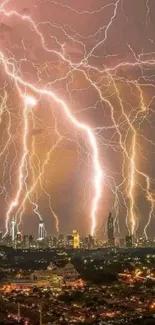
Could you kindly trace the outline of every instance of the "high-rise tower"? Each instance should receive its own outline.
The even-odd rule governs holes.
[[[73,230],[73,248],[75,248],[75,249],[80,247],[80,237],[78,231]]]
[[[73,234],[68,234],[66,237],[66,244],[67,248],[73,248],[73,243],[74,241]]]
[[[14,215],[11,220],[11,229],[10,233],[12,241],[13,243],[15,241],[16,235],[16,221]]]
[[[112,214],[113,213],[109,213],[107,225],[108,241],[108,245],[110,246],[114,246],[115,241],[114,236],[114,220]]]
[[[18,231],[16,235],[16,248],[21,248],[22,244],[22,236],[21,232]]]
[[[38,235],[38,240],[40,241],[45,239],[45,227],[43,222],[39,222]]]
[[[132,248],[133,246],[133,236],[129,235],[128,234],[125,238],[126,246],[126,248]]]

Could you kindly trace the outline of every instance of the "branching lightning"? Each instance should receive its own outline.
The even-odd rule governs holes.
[[[118,17],[123,12],[123,16],[127,21],[127,14],[124,10],[124,1],[116,0],[106,1],[104,5],[89,11],[87,7],[81,10],[60,2],[49,0],[35,2],[36,8],[52,8],[75,16],[75,20],[102,17],[103,25],[98,26],[96,30],[87,34],[78,30],[76,21],[74,26],[44,19],[33,18],[33,10],[22,12],[7,0],[0,5],[0,15],[1,19],[0,32],[4,38],[0,50],[0,65],[6,81],[0,90],[0,123],[4,124],[3,119],[7,119],[7,127],[3,133],[0,151],[0,159],[3,158],[2,184],[0,188],[0,195],[4,195],[7,208],[5,222],[5,236],[9,231],[9,224],[14,215],[19,229],[29,204],[34,214],[42,221],[43,215],[39,206],[40,196],[44,196],[48,201],[48,206],[50,213],[55,219],[55,226],[58,233],[60,227],[58,214],[55,210],[52,196],[47,186],[46,176],[49,164],[53,161],[59,146],[63,148],[65,142],[74,142],[77,146],[78,166],[86,164],[88,171],[84,193],[88,190],[87,199],[83,204],[84,210],[88,208],[91,222],[90,229],[92,235],[96,234],[100,220],[100,210],[101,202],[105,200],[107,193],[111,193],[111,203],[108,209],[114,209],[116,232],[121,232],[121,225],[125,221],[129,233],[135,236],[141,225],[143,219],[143,234],[148,238],[148,231],[154,214],[155,202],[152,187],[155,181],[141,161],[149,160],[145,152],[145,143],[149,146],[148,151],[151,155],[150,147],[155,148],[154,140],[148,138],[143,129],[153,126],[152,118],[154,111],[154,77],[155,53],[152,49],[155,41],[149,38],[150,50],[134,50],[127,38],[124,45],[128,53],[121,58],[121,53],[108,53],[107,48],[117,24]],[[17,45],[13,47],[10,40],[5,37],[10,31],[9,27],[5,24],[5,20],[11,24],[16,22],[22,24],[34,46],[30,48],[28,39],[25,34],[18,36]],[[145,25],[147,32],[151,23],[151,6],[150,1],[146,0]],[[148,211],[148,218],[144,221],[137,197],[138,195],[144,198]],[[39,155],[38,151],[37,133],[41,143],[51,143],[45,154]],[[37,116],[37,106],[42,109],[45,117],[50,107],[51,127],[44,121],[44,117]],[[92,112],[97,113],[92,123],[89,113],[91,117]],[[112,156],[116,157],[116,169],[112,162]],[[11,148],[13,148],[11,164],[9,154]],[[48,108],[46,114],[46,107],[42,108],[43,101]],[[11,194],[8,190],[8,185],[12,188]],[[123,221],[120,214],[126,215]],[[42,134],[43,129],[46,134]],[[61,117],[59,122],[59,113]]]

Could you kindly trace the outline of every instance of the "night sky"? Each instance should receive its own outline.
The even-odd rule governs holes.
[[[154,214],[155,182],[154,160],[155,156],[155,107],[155,19],[155,2],[150,0],[85,0],[81,1],[69,0],[42,1],[32,0],[8,0],[0,10],[0,51],[8,61],[15,74],[39,88],[52,90],[58,96],[66,102],[76,119],[90,126],[96,138],[100,160],[104,175],[101,197],[98,205],[96,235],[102,238],[106,236],[105,231],[108,214],[111,210],[115,218],[115,235],[122,238],[132,228],[131,215],[132,210],[135,222],[134,234],[144,235],[144,228],[150,219],[145,235],[154,236],[155,218]],[[88,139],[82,131],[74,126],[66,116],[62,108],[54,101],[45,96],[39,96],[29,89],[22,89],[25,93],[36,98],[37,103],[28,116],[27,155],[24,167],[24,179],[21,190],[19,203],[12,212],[21,223],[19,229],[25,233],[36,233],[39,219],[34,210],[34,203],[38,206],[37,212],[43,217],[48,234],[56,234],[55,219],[51,210],[59,217],[59,231],[68,233],[73,229],[78,229],[83,236],[91,232],[91,204],[94,193],[92,180],[93,172],[92,153]],[[19,166],[23,153],[23,134],[24,130],[23,107],[17,83],[5,73],[4,64],[0,61],[0,94],[1,98],[0,117],[0,178],[0,225],[4,232],[7,211],[18,190],[18,180]],[[23,199],[40,173],[42,173],[34,189],[23,206]],[[59,52],[73,64],[71,65],[54,52]],[[44,169],[44,163],[52,149],[48,162]],[[41,39],[35,28],[40,32]],[[31,18],[34,24],[29,23]]]

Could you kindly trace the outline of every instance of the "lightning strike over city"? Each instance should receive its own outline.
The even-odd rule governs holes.
[[[154,235],[155,215],[155,173],[154,169],[155,147],[154,129],[155,125],[155,94],[155,41],[154,37],[155,23],[154,18],[155,2],[146,0],[87,0],[83,1],[63,0],[7,0],[0,3],[0,131],[0,158],[1,180],[0,186],[1,228],[5,237],[11,232],[15,236],[13,230],[16,223],[18,232],[37,232],[39,227],[39,241],[43,238],[45,233],[52,234],[66,233],[77,228],[83,235],[90,234],[96,238],[106,237],[107,218],[110,212],[114,217],[114,234],[119,238],[124,235],[148,237]]]

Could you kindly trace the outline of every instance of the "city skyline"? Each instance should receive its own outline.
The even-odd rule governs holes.
[[[44,231],[67,233],[76,228],[84,236],[88,234],[100,236],[106,233],[109,211],[112,212],[114,237],[137,236],[154,237],[154,229],[155,195],[154,190],[155,176],[153,167],[155,139],[154,132],[154,88],[155,84],[154,73],[155,58],[154,43],[154,31],[155,25],[153,17],[155,5],[144,0],[126,2],[119,0],[108,0],[95,2],[91,0],[78,3],[69,0],[67,6],[64,2],[28,0],[22,2],[17,0],[15,4],[13,1],[4,1],[0,8],[0,37],[1,41],[0,58],[1,75],[0,84],[1,103],[0,108],[0,149],[0,168],[1,172],[0,195],[0,205],[1,209],[0,226],[5,234],[9,233],[11,221],[13,230],[14,217],[19,231],[24,228],[24,233],[36,233],[40,221],[40,239],[45,236]],[[41,225],[46,225],[44,230]]]
[[[147,240],[144,236],[142,237],[133,236],[128,234],[127,233],[125,237],[121,236],[115,236],[114,227],[114,218],[111,212],[108,216],[106,234],[108,235],[103,234],[102,238],[88,234],[84,236],[77,230],[73,230],[69,233],[62,233],[58,232],[54,234],[46,231],[44,223],[40,221],[38,224],[38,231],[34,234],[30,233],[26,235],[23,231],[19,232],[17,223],[13,217],[11,221],[11,226],[8,234],[3,234],[1,230],[0,235],[0,247],[8,247],[23,251],[26,250],[40,250],[52,249],[64,251],[67,249],[79,250],[81,251],[85,250],[89,250],[100,249],[105,248],[111,251],[122,249],[127,248],[125,249],[148,248],[155,248],[155,237],[148,237]]]

